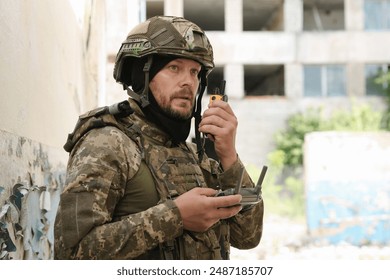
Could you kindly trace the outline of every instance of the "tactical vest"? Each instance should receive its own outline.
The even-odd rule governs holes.
[[[152,175],[155,186],[160,198],[159,204],[169,199],[173,199],[195,187],[201,187],[210,186],[209,178],[218,174],[218,166],[216,162],[205,160],[199,163],[196,154],[196,148],[186,143],[173,147],[167,147],[156,143],[144,135],[138,125],[130,121],[133,111],[126,100],[116,105],[95,109],[81,116],[73,133],[68,135],[68,140],[64,147],[66,151],[70,152],[79,139],[89,130],[106,126],[114,126],[122,131],[138,145],[143,160]],[[223,221],[216,224],[205,232],[201,233],[186,231],[179,237],[161,244],[156,248],[140,256],[138,259],[227,259],[230,251],[229,236],[229,226]],[[126,117],[126,122],[121,120]],[[141,168],[146,168],[141,163]],[[142,172],[137,172],[136,176]]]

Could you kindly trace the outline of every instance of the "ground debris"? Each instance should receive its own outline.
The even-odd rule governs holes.
[[[334,260],[338,259],[353,260],[390,260],[390,245],[386,246],[372,245],[356,246],[346,243],[341,243],[336,245],[315,241],[308,235],[305,222],[304,220],[300,221],[293,220],[283,217],[271,215],[266,215],[264,219],[264,228],[262,240],[256,248],[249,250],[238,250],[232,247],[231,260],[251,260],[255,259],[270,260],[295,260],[299,259],[316,260]]]

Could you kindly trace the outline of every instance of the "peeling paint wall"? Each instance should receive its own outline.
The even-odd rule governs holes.
[[[0,255],[0,259],[53,259],[53,224],[60,194],[64,182],[67,154],[61,150],[43,145],[30,139],[5,132],[0,130]]]
[[[390,245],[390,132],[314,132],[306,135],[305,139],[304,160],[306,196],[306,213],[308,228],[312,237],[318,241],[336,244],[342,242],[357,245],[373,244],[378,245]]]
[[[63,186],[67,159],[67,154],[62,147],[66,140],[68,133],[72,130],[80,114],[97,106],[99,97],[105,89],[105,0],[55,0],[0,0],[0,31],[2,35],[0,43],[0,83],[2,87],[0,96],[0,259],[53,259],[53,231],[52,227],[60,193]]]

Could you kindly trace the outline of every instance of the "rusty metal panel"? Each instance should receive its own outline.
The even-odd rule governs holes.
[[[65,177],[67,154],[61,149],[49,147],[35,141],[0,130],[0,259],[53,259],[53,224],[59,200],[59,195],[63,186]]]
[[[390,244],[390,132],[376,133],[317,132],[306,135],[305,141],[305,164],[306,211],[307,223],[309,232],[314,239],[333,244],[344,242],[355,245],[375,244],[380,245]]]

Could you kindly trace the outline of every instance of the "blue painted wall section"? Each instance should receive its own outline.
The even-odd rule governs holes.
[[[307,186],[307,221],[311,234],[316,238],[326,238],[330,243],[335,244],[345,242],[356,245],[373,244],[383,245],[389,243],[390,239],[390,212],[387,204],[386,199],[390,197],[390,182],[340,182],[322,181],[324,182],[313,183]]]
[[[307,135],[305,139],[305,176],[307,225],[311,237],[316,241],[334,244],[346,243],[356,245],[390,245],[390,133],[363,133],[320,132]]]
[[[0,131],[0,259],[53,259],[53,225],[61,191],[64,183],[66,154],[62,151],[4,131]]]

